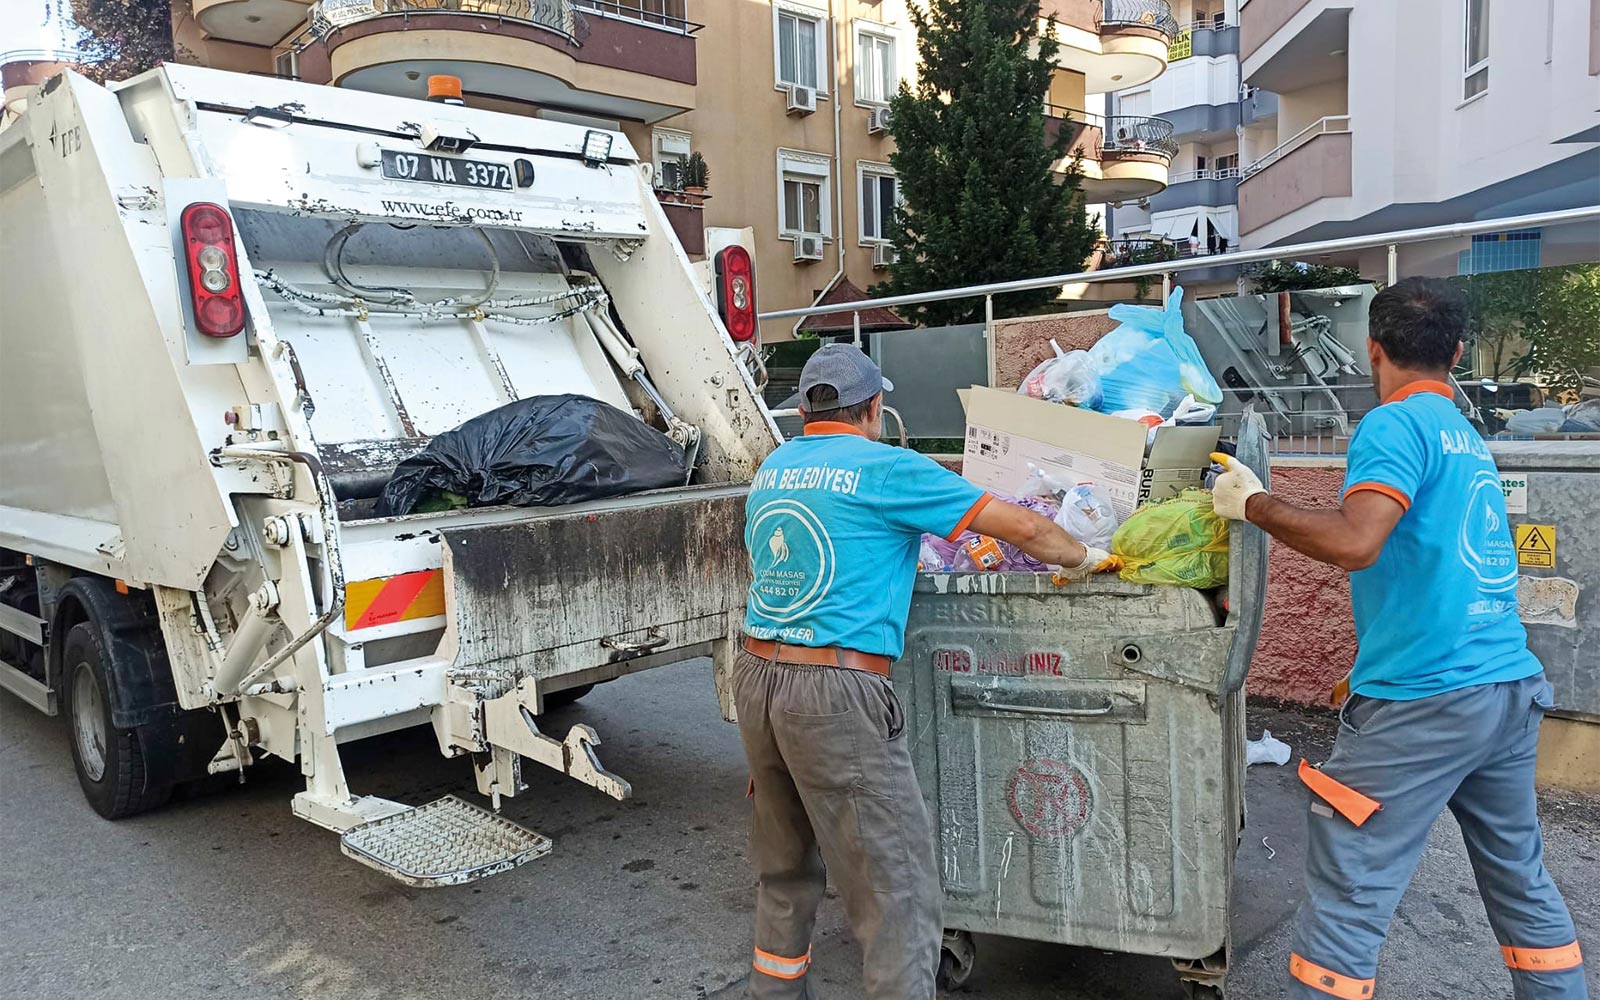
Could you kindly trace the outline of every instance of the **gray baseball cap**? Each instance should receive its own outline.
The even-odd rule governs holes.
[[[894,387],[868,355],[853,345],[835,342],[824,345],[813,354],[803,367],[798,392],[784,402],[784,409],[805,405],[810,391],[817,386],[831,386],[838,397],[837,408],[852,406],[870,399],[881,391],[892,391]]]

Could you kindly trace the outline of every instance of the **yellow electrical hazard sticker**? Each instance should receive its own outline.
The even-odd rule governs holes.
[[[1556,531],[1555,526],[1545,525],[1523,524],[1515,526],[1515,546],[1519,565],[1528,567],[1553,568],[1555,563]]]

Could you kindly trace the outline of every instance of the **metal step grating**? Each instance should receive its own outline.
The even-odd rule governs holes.
[[[408,884],[421,887],[453,885],[474,881],[515,867],[548,854],[552,848],[551,839],[453,795],[396,814],[355,826],[341,836],[341,850],[351,857]]]

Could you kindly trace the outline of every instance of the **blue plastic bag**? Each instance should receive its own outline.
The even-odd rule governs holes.
[[[1102,398],[1096,409],[1107,413],[1127,409],[1148,409],[1169,418],[1186,394],[1203,403],[1220,404],[1224,398],[1220,387],[1209,371],[1193,339],[1184,330],[1181,309],[1182,287],[1174,288],[1165,310],[1125,304],[1113,305],[1107,316],[1121,324],[1088,350],[1089,357],[1100,374]]]

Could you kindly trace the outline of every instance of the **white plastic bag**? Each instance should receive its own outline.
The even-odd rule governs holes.
[[[1098,485],[1081,483],[1066,490],[1061,499],[1061,507],[1055,519],[1057,524],[1087,546],[1110,550],[1112,538],[1119,524],[1108,495]]]
[[[1029,475],[1018,495],[1024,497],[1037,497],[1058,501],[1069,488],[1029,461],[1027,465]]]
[[[1285,743],[1273,737],[1270,730],[1264,730],[1259,740],[1247,740],[1246,753],[1247,766],[1262,763],[1269,763],[1281,766],[1287,763],[1291,755],[1291,748]]]
[[[1099,405],[1101,398],[1099,378],[1087,352],[1079,350],[1064,353],[1053,339],[1051,343],[1055,356],[1039,364],[1023,381],[1017,392],[1033,398],[1092,409]]]

